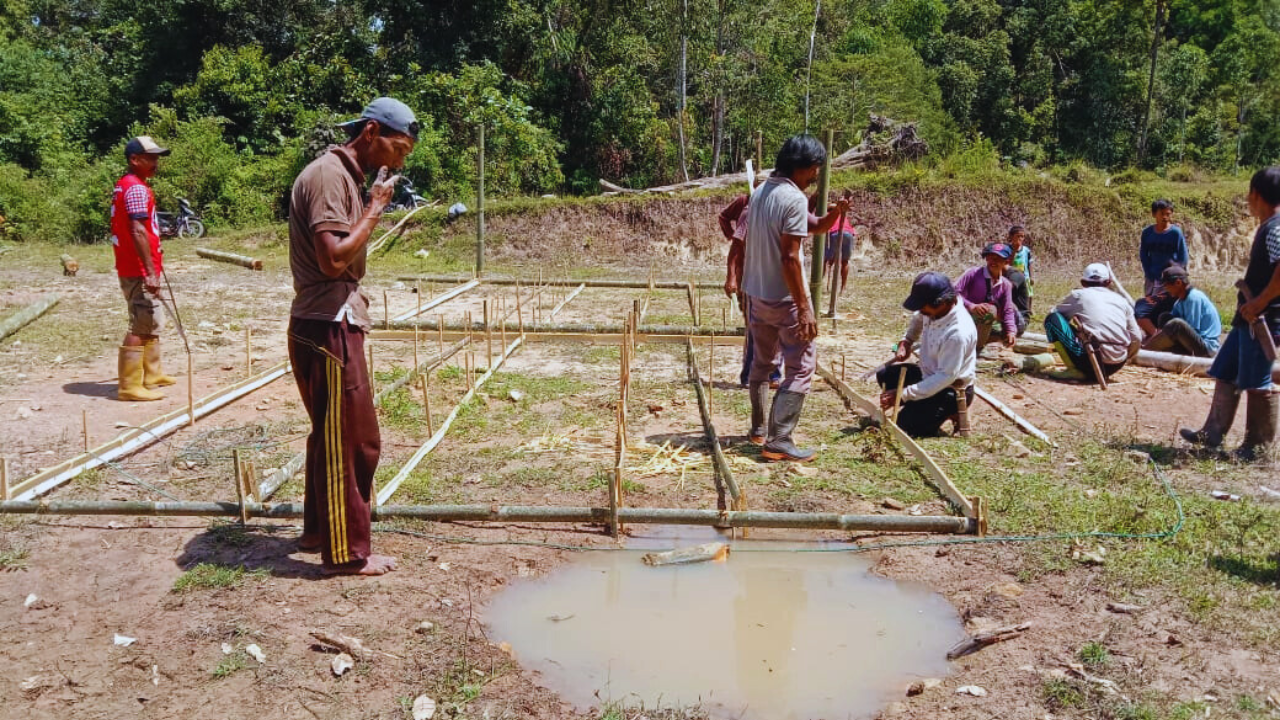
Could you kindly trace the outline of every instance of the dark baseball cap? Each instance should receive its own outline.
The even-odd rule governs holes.
[[[340,124],[339,127],[353,134],[359,131],[365,121],[372,120],[389,129],[409,136],[417,140],[420,127],[415,114],[407,105],[400,101],[390,97],[379,97],[371,102],[364,108],[361,117]]]
[[[147,155],[168,156],[171,151],[158,145],[150,136],[138,136],[133,138],[126,144],[124,152],[126,159],[135,155]]]
[[[1177,280],[1187,280],[1189,276],[1187,270],[1183,267],[1177,264],[1171,264],[1162,271],[1161,282],[1169,282]]]
[[[913,312],[921,310],[925,306],[936,302],[946,294],[954,292],[952,284],[947,276],[939,272],[928,271],[918,275],[913,282],[910,294],[903,304],[904,308]]]
[[[983,249],[980,256],[985,257],[989,255],[996,255],[1004,259],[1010,259],[1012,256],[1012,249],[1008,244],[1001,242],[994,242],[986,245]]]

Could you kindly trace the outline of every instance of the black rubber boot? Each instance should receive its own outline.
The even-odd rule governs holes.
[[[1245,437],[1241,447],[1236,452],[1236,456],[1243,461],[1252,462],[1270,459],[1277,428],[1277,418],[1280,413],[1280,396],[1269,390],[1247,390],[1246,427]]]
[[[767,431],[765,409],[768,403],[770,389],[769,382],[765,381],[748,387],[751,405],[751,425],[747,441],[755,445],[764,445]]]
[[[1202,429],[1196,430],[1185,428],[1180,429],[1179,433],[1188,442],[1211,449],[1220,447],[1223,441],[1233,424],[1235,415],[1239,404],[1240,396],[1234,384],[1219,380],[1215,384],[1215,389],[1209,413]]]
[[[769,438],[763,448],[761,455],[767,461],[785,461],[806,462],[816,457],[814,451],[799,448],[792,442],[792,434],[798,423],[805,400],[805,394],[779,390],[775,395],[769,422]]]

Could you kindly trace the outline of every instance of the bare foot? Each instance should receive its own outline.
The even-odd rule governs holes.
[[[322,541],[319,536],[309,536],[305,534],[300,536],[297,542],[297,549],[299,552],[310,553],[318,552],[321,548]]]
[[[397,569],[397,561],[393,557],[377,555],[372,555],[365,560],[339,565],[323,565],[321,571],[325,576],[344,575],[374,576],[382,575]]]

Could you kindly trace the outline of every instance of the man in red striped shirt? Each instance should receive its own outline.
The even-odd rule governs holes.
[[[119,378],[117,398],[126,401],[147,401],[163,399],[164,395],[152,388],[173,385],[176,381],[162,371],[159,338],[160,321],[156,313],[161,274],[163,269],[154,195],[146,181],[156,174],[159,158],[171,153],[146,136],[138,136],[126,143],[125,154],[129,170],[115,185],[111,207],[111,238],[120,285],[129,307],[130,327],[119,350],[118,372]]]

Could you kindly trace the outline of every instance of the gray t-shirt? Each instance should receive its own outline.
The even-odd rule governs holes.
[[[808,234],[808,198],[790,179],[776,176],[770,178],[757,189],[750,199],[745,254],[743,291],[749,296],[768,301],[791,300],[791,292],[783,277],[780,243],[783,235],[804,236]]]

